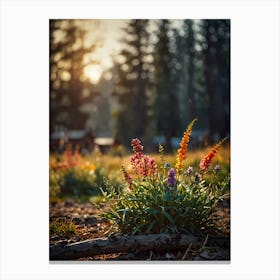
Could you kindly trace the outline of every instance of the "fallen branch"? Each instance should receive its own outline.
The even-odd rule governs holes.
[[[57,245],[50,247],[50,260],[74,260],[79,258],[112,253],[134,252],[150,250],[157,250],[180,249],[185,248],[191,244],[199,242],[199,238],[191,235],[184,235],[176,234],[172,235],[166,234],[153,234],[149,235],[125,236],[110,237],[106,239],[102,239],[88,240],[67,245]]]

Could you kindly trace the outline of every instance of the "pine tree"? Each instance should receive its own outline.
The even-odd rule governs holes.
[[[165,136],[166,142],[166,151],[172,151],[171,138],[179,133],[180,126],[178,108],[178,102],[176,86],[176,80],[177,74],[174,67],[174,53],[172,53],[172,44],[170,36],[170,24],[169,20],[159,20],[158,41],[155,46],[154,54],[155,74],[155,79],[156,97],[154,107],[157,125],[157,132],[160,134]]]
[[[196,118],[198,113],[196,100],[198,92],[197,91],[197,68],[195,64],[195,59],[197,59],[197,54],[195,48],[196,41],[195,37],[195,33],[193,20],[185,20],[181,22],[182,26],[179,31],[176,27],[174,30],[174,34],[176,47],[176,52],[175,57],[178,69],[177,73],[178,95],[178,99],[180,115],[182,125],[181,129],[183,132],[185,128],[185,124]]]
[[[124,41],[125,46],[119,55],[124,61],[115,63],[116,79],[115,81],[116,85],[116,93],[121,107],[117,115],[117,133],[116,138],[124,144],[127,144],[131,138],[137,137],[142,138],[144,137],[147,123],[147,90],[149,82],[148,74],[149,70],[147,58],[148,54],[147,50],[149,41],[147,29],[148,20],[131,20],[124,29],[125,33],[125,37]]]
[[[94,46],[85,47],[84,43],[86,35],[86,31],[82,29],[75,20],[50,20],[50,131],[52,132],[57,127],[65,129],[80,129],[84,127],[84,124],[88,116],[80,110],[81,107],[87,100],[83,98],[82,89],[87,86],[87,82],[82,80],[83,74],[83,70],[85,66],[84,59],[85,56],[94,50]]]
[[[212,138],[219,138],[224,137],[227,132],[228,134],[230,129],[229,112],[230,90],[230,44],[229,40],[230,36],[229,24],[229,20],[202,20],[202,29],[204,34],[206,46],[204,50],[205,68],[205,78],[206,92],[208,96],[209,106],[208,104],[209,127],[209,133]]]

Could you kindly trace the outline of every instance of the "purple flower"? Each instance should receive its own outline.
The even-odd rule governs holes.
[[[201,177],[201,175],[197,172],[196,172],[194,177],[194,181],[197,183],[200,181]]]
[[[167,176],[168,185],[170,186],[174,186],[176,185],[175,172],[175,171],[172,167],[168,172],[168,178]]]
[[[187,170],[185,171],[185,175],[190,176],[193,171],[193,167],[189,166]]]
[[[216,165],[213,170],[213,173],[216,174],[220,171],[220,165]]]

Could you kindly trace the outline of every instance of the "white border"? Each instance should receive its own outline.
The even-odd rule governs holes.
[[[34,1],[1,1],[1,154],[1,214],[0,279],[132,279],[276,279],[280,279],[279,262],[279,139],[279,1],[273,1],[117,1]],[[232,159],[232,251],[230,264],[142,265],[93,264],[89,265],[79,264],[60,265],[49,264],[48,257],[48,66],[48,18],[231,18],[232,61],[232,107],[231,111],[232,125],[231,137]]]

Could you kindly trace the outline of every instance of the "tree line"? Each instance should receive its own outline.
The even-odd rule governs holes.
[[[118,116],[118,137],[124,142],[128,132],[130,138],[134,136],[141,137],[151,134],[165,135],[167,148],[171,150],[171,137],[180,136],[188,123],[197,116],[200,120],[201,128],[208,132],[209,139],[225,137],[230,131],[230,20],[186,20],[178,21],[180,26],[174,26],[173,20],[159,20],[151,22],[157,27],[153,34],[148,31],[151,20],[131,20],[125,29],[127,36],[125,42],[126,47],[121,54],[124,58],[124,62],[117,64],[116,87],[117,95],[122,106]]]
[[[124,35],[121,42],[123,47],[119,54],[114,57],[114,65],[111,70],[113,79],[114,90],[111,96],[117,99],[119,106],[117,111],[113,116],[116,120],[114,137],[124,144],[128,144],[130,139],[137,137],[149,140],[157,135],[165,137],[165,144],[170,151],[172,137],[180,137],[187,124],[194,118],[199,118],[199,128],[207,133],[209,141],[229,135],[230,131],[230,20],[140,20],[129,20],[123,29]],[[93,91],[85,97],[82,93],[85,87],[91,87],[86,79],[82,79],[82,69],[85,65],[85,57],[94,50],[95,45],[87,46],[83,43],[87,32],[70,20],[65,25],[65,20],[61,21],[50,21],[50,131],[54,130],[54,126],[59,124],[68,128],[83,128],[87,115],[79,109],[83,103],[87,103],[96,93]],[[62,31],[61,40],[56,43],[54,33]],[[66,73],[70,73],[69,78]]]

